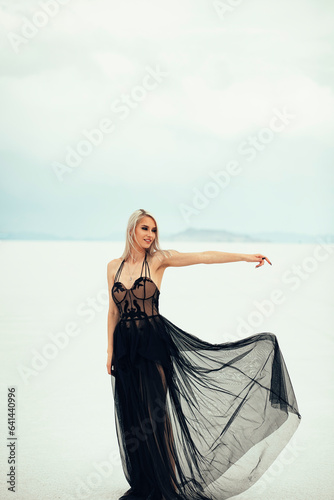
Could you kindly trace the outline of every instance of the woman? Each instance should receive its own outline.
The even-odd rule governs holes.
[[[160,250],[157,223],[152,214],[140,208],[130,216],[126,233],[126,245],[122,256],[109,262],[107,268],[109,294],[107,371],[111,376],[115,407],[115,423],[123,470],[130,488],[120,499],[129,500],[219,500],[231,497],[245,490],[257,481],[285,446],[297,428],[301,418],[287,369],[275,335],[266,331],[234,342],[212,344],[182,330],[159,313],[158,304],[163,274],[168,267],[177,267],[205,263],[210,264],[243,261],[255,263],[260,267],[270,260],[261,254],[241,254],[213,251],[182,253],[175,250]]]

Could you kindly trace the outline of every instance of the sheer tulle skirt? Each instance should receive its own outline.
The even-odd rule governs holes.
[[[299,425],[301,419],[292,385],[276,336],[271,333],[261,333],[235,342],[212,344],[186,332],[161,315],[155,315],[140,319],[122,320],[117,324],[114,334],[114,359],[115,377],[111,377],[114,397],[116,430],[124,474],[131,488],[128,499],[157,500],[219,500],[231,497],[247,489],[259,479],[286,445]]]

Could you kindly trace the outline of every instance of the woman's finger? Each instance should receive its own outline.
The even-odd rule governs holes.
[[[272,264],[269,259],[261,254],[258,254],[254,256],[258,259],[259,259],[259,264],[256,266],[254,267],[262,267],[260,266],[264,265],[264,260],[266,260],[271,266]]]

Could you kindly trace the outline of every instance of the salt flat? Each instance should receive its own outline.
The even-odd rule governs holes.
[[[54,242],[2,241],[0,245],[1,287],[1,357],[0,416],[2,429],[7,427],[7,388],[15,386],[17,402],[16,413],[17,459],[16,500],[27,500],[39,498],[74,500],[84,498],[95,500],[116,500],[128,487],[121,467],[114,424],[113,398],[106,363],[108,294],[106,274],[107,263],[123,252],[123,242]],[[161,284],[160,313],[188,332],[213,343],[231,341],[260,332],[272,332],[276,334],[292,381],[302,418],[299,428],[287,447],[268,471],[252,488],[235,498],[242,500],[302,500],[306,499],[327,500],[334,498],[334,484],[331,466],[334,446],[332,429],[333,401],[333,323],[334,297],[332,291],[334,267],[334,246],[320,243],[312,245],[295,245],[260,243],[172,243],[162,241],[162,248],[173,248],[181,252],[212,250],[243,253],[263,253],[274,263],[255,270],[255,264],[243,262],[168,268]],[[13,498],[13,494],[7,490],[8,450],[4,438],[0,447],[1,483],[1,499]]]

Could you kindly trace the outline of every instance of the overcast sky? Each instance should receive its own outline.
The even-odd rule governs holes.
[[[1,206],[0,232],[32,231],[84,237],[99,237],[124,231],[129,215],[139,207],[155,213],[162,233],[174,233],[190,227],[220,229],[237,232],[283,231],[314,234],[333,233],[334,206],[333,193],[334,72],[333,39],[334,3],[322,0],[236,1],[173,0],[169,1],[57,0],[0,2],[1,19],[0,114]]]

